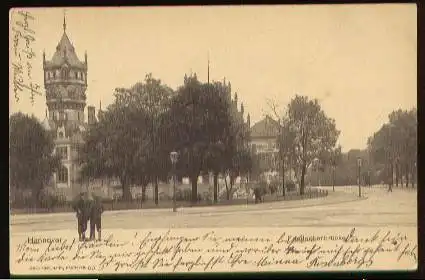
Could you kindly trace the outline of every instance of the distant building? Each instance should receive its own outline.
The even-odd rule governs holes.
[[[79,176],[80,166],[78,162],[79,156],[79,150],[83,143],[82,133],[88,129],[90,125],[96,123],[95,106],[87,106],[88,118],[88,122],[85,122],[85,116],[84,112],[86,105],[87,74],[88,66],[86,53],[83,62],[78,58],[73,45],[70,40],[66,32],[66,23],[64,17],[63,30],[63,34],[56,48],[56,50],[51,60],[47,60],[44,51],[43,55],[44,84],[46,92],[46,103],[47,107],[45,119],[42,123],[44,128],[52,133],[54,137],[54,152],[61,156],[63,166],[56,173],[55,172],[49,186],[68,197],[72,196],[81,191],[82,186],[79,182]]]
[[[278,170],[279,162],[279,150],[277,146],[277,138],[279,134],[279,125],[276,121],[271,118],[267,116],[263,119],[252,126],[250,130],[250,144],[252,152],[257,155],[259,162],[259,167],[262,172],[274,172]]]

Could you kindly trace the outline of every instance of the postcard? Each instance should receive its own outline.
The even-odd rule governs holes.
[[[417,68],[416,6],[411,4],[307,5],[251,6],[12,8],[9,17],[9,63],[10,245],[10,270],[12,275],[115,274],[159,273],[369,271],[416,270],[418,263],[417,203]]]

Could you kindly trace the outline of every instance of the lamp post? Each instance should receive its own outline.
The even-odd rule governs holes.
[[[361,181],[360,176],[361,170],[362,160],[359,156],[357,159],[358,173],[358,183],[359,197],[361,197]]]
[[[282,194],[284,198],[286,194],[285,189],[285,164],[286,156],[284,155],[282,155]]]
[[[178,158],[178,153],[174,151],[173,150],[170,154],[170,159],[173,166],[173,212],[176,212],[176,165]]]

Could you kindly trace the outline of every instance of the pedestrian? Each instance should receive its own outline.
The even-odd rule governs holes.
[[[82,192],[74,199],[73,204],[73,208],[76,213],[77,220],[77,224],[79,239],[79,241],[85,241],[85,233],[87,229],[87,225],[89,217],[88,213],[87,212],[87,205],[84,192]]]
[[[93,198],[93,202],[91,210],[90,221],[90,240],[94,240],[95,238],[95,231],[97,230],[98,235],[98,239],[100,242],[101,238],[101,217],[104,210],[102,200],[100,196],[94,195]]]

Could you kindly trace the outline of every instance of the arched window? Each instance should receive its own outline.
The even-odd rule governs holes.
[[[64,138],[64,133],[62,131],[58,133],[59,138]]]
[[[64,68],[63,70],[62,68],[62,72],[61,75],[62,79],[67,79],[69,74],[69,73],[68,69]]]
[[[61,183],[67,183],[68,181],[68,169],[65,167],[61,166],[58,171],[58,182]]]

